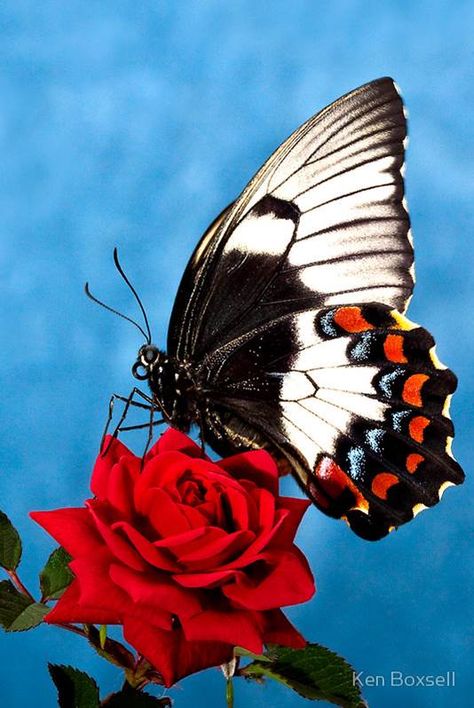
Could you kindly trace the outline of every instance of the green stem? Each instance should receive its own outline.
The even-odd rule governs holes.
[[[233,708],[234,706],[234,690],[232,677],[229,677],[226,682],[226,696],[227,708]]]
[[[23,584],[15,570],[10,570],[6,569],[6,571],[15,586],[21,593],[25,595],[33,602],[35,602],[35,598],[33,596]]]

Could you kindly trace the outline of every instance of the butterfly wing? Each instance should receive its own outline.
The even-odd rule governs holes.
[[[290,462],[303,488],[320,509],[331,516],[346,518],[352,529],[364,538],[375,540],[414,517],[421,509],[435,505],[448,485],[462,483],[463,473],[449,451],[454,428],[449,417],[449,399],[456,386],[456,377],[438,361],[431,335],[388,306],[373,303],[367,305],[341,306],[289,315],[226,346],[224,366],[221,351],[210,357],[203,373],[212,391],[219,415],[211,414],[207,424],[216,437],[247,445],[253,441],[244,438],[253,430],[256,444],[265,439]]]
[[[345,96],[305,123],[273,154],[236,201],[215,222],[200,243],[183,278],[171,318],[168,339],[168,353],[191,366],[199,383],[206,438],[218,452],[268,445],[286,458],[304,488],[322,510],[333,516],[344,516],[359,536],[376,539],[413,517],[418,509],[436,503],[446,484],[462,482],[462,473],[448,452],[453,432],[445,404],[455,386],[454,376],[440,365],[433,352],[430,334],[409,324],[395,310],[405,311],[413,288],[413,258],[408,215],[404,205],[402,173],[406,127],[402,102],[391,78],[374,81]],[[348,324],[352,314],[361,329]]]
[[[210,238],[204,237],[205,247],[198,247],[199,272],[185,273],[172,314],[168,336],[168,351],[180,359],[200,359],[217,345],[239,333],[290,312],[336,303],[380,301],[404,311],[413,287],[413,251],[409,235],[409,220],[404,204],[402,171],[406,128],[403,105],[392,79],[384,78],[365,85],[340,99],[305,123],[272,155],[236,201],[222,216]]]

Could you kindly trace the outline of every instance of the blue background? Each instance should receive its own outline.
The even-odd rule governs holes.
[[[21,531],[25,542],[23,577],[31,585],[54,543],[27,518],[30,510],[80,505],[88,493],[88,475],[96,452],[110,392],[131,389],[130,367],[141,340],[134,328],[91,305],[81,293],[87,279],[98,295],[130,314],[134,305],[111,264],[112,248],[117,245],[150,313],[157,344],[164,344],[167,321],[182,270],[198,238],[215,214],[234,198],[271,151],[305,119],[344,92],[381,75],[393,75],[401,87],[410,112],[407,188],[417,252],[417,287],[409,315],[435,333],[440,356],[458,374],[460,385],[451,407],[458,433],[453,450],[470,475],[474,342],[472,323],[473,226],[472,74],[473,3],[468,1],[379,2],[339,0],[324,4],[307,0],[218,2],[47,1],[42,3],[8,0],[0,6],[1,255],[2,361],[2,454],[0,504]],[[378,544],[368,544],[311,508],[298,539],[311,562],[320,590],[312,602],[287,612],[309,638],[332,647],[367,674],[435,674],[456,670],[456,688],[376,688],[364,690],[372,706],[471,706],[472,658],[468,627],[472,626],[470,477],[463,488],[448,491],[441,505]],[[47,626],[25,635],[0,635],[0,690],[2,706],[55,706],[55,696],[45,662],[70,662],[96,676],[104,692],[119,688],[120,673],[95,656],[79,638]],[[216,669],[185,680],[172,693],[178,706],[223,705],[223,680]],[[237,685],[236,707],[309,705],[281,687]],[[284,490],[298,493],[289,479]]]

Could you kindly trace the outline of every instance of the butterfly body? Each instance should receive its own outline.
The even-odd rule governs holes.
[[[199,402],[199,387],[188,364],[169,356],[153,344],[146,344],[141,347],[138,353],[136,361],[131,371],[138,380],[147,381],[156,406],[161,412],[167,422],[183,432],[189,432],[191,425],[198,418]]]
[[[449,415],[449,400],[456,386],[456,378],[436,357],[432,335],[404,316],[414,285],[413,252],[402,178],[406,124],[402,101],[391,78],[376,80],[346,95],[305,123],[271,156],[237,200],[221,213],[202,237],[183,275],[170,321],[166,354],[149,344],[141,348],[133,373],[140,379],[147,379],[155,402],[170,424],[186,432],[196,422],[205,440],[221,455],[256,448],[268,448],[293,474],[310,499],[329,516],[344,518],[358,535],[374,541],[411,519],[422,509],[436,504],[447,486],[462,483],[463,473],[451,454],[452,425]]]

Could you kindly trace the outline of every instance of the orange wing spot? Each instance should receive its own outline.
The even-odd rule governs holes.
[[[411,474],[415,473],[419,465],[424,461],[424,457],[421,455],[416,453],[412,453],[407,456],[406,465],[407,471]]]
[[[402,397],[405,402],[409,404],[421,407],[423,403],[421,396],[421,390],[423,385],[429,378],[429,376],[425,374],[414,374],[406,380],[403,388]]]
[[[409,424],[409,431],[410,437],[418,443],[422,443],[424,438],[424,434],[425,428],[429,425],[430,421],[429,419],[423,416],[416,416],[412,418]]]
[[[349,476],[342,470],[332,458],[325,456],[319,462],[315,468],[315,474],[319,484],[324,494],[331,499],[337,500],[346,489],[349,489],[355,497],[355,502],[354,506],[364,510],[368,510],[368,503]],[[321,506],[328,506],[327,502]],[[317,501],[321,503],[319,499],[319,494]]]
[[[398,477],[390,473],[383,472],[376,475],[372,481],[371,487],[374,494],[378,497],[382,499],[386,500],[388,491],[393,485],[398,484]]]
[[[351,306],[349,307],[342,307],[337,309],[334,315],[334,321],[343,329],[348,332],[354,333],[374,329],[373,325],[366,321],[362,314],[361,307]]]
[[[406,363],[409,361],[404,354],[403,349],[404,339],[402,335],[397,335],[391,334],[386,337],[384,344],[384,352],[387,360],[398,363]]]

